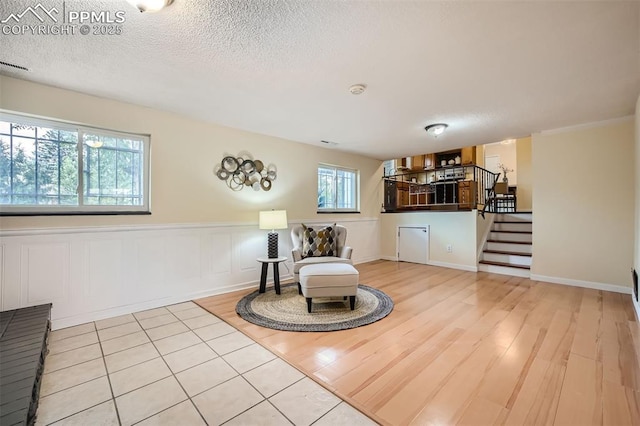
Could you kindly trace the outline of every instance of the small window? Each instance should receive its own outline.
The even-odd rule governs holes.
[[[130,134],[93,128],[55,121],[4,113],[0,113],[0,211],[3,215],[20,214],[128,213],[149,212],[149,136]]]
[[[318,212],[357,212],[359,207],[358,182],[358,170],[321,164],[318,167]]]
[[[383,175],[386,176],[391,176],[396,174],[395,165],[395,160],[385,160],[383,163]]]

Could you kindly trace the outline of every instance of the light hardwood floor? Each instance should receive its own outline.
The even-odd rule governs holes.
[[[381,289],[395,301],[394,311],[383,320],[357,329],[321,333],[283,332],[260,327],[242,320],[235,312],[236,302],[250,290],[201,299],[196,302],[270,349],[382,424],[397,425],[505,424],[512,425],[539,424],[574,425],[640,425],[640,330],[629,295],[538,282],[527,279],[484,273],[474,273],[417,264],[377,261],[358,265],[361,283]]]

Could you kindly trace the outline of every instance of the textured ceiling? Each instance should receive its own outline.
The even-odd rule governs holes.
[[[482,2],[277,0],[223,1],[177,0],[162,12],[140,14],[124,1],[66,1],[66,10],[127,12],[121,35],[104,36],[92,35],[0,35],[0,61],[27,66],[31,72],[16,71],[0,65],[1,74],[179,113],[194,118],[319,146],[322,139],[338,143],[337,149],[382,159],[443,150],[525,136],[537,131],[631,115],[640,90],[640,2],[596,1],[549,2],[543,1]],[[25,9],[25,0],[0,0],[0,20]],[[436,139],[426,134],[423,126],[436,122],[448,122],[449,130]],[[347,89],[356,82],[368,85],[365,94],[352,96]],[[62,8],[62,1],[42,1],[43,6]]]

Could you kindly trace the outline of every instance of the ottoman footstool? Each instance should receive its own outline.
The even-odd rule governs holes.
[[[331,263],[304,266],[300,270],[299,275],[300,281],[299,288],[306,299],[308,312],[311,313],[312,307],[312,299],[315,297],[349,297],[351,310],[355,309],[355,302],[359,280],[359,273],[351,264]]]

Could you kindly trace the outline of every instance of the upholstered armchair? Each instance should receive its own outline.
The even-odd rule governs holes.
[[[346,245],[347,229],[339,225],[334,225],[336,233],[337,250],[334,256],[306,256],[303,252],[303,241],[305,233],[305,228],[301,225],[294,225],[291,231],[291,236],[293,245],[292,254],[294,265],[294,282],[299,283],[299,272],[302,266],[325,263],[343,263],[352,264],[351,258],[352,248]],[[332,225],[315,225],[311,228],[320,228]]]

